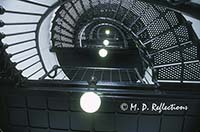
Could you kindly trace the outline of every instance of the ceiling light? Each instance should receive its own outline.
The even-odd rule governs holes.
[[[104,40],[103,43],[105,46],[108,46],[110,42],[108,41],[110,40]]]
[[[105,57],[107,56],[108,52],[106,49],[100,49],[99,51],[99,55],[104,58]]]
[[[80,99],[80,105],[83,110],[88,113],[95,113],[100,107],[101,103],[101,99],[96,93],[92,92],[87,92],[83,94]]]
[[[108,35],[110,34],[110,30],[106,29],[108,30],[105,30],[105,34]]]

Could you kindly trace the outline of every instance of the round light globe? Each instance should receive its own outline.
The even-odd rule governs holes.
[[[99,55],[104,58],[105,57],[108,55],[108,51],[105,49],[100,49],[99,51]]]
[[[106,29],[108,30],[105,30],[105,34],[108,35],[110,34],[110,30]]]
[[[108,41],[110,40],[104,40],[103,43],[105,46],[108,46],[110,42]]]
[[[80,99],[80,105],[83,110],[88,113],[95,113],[100,107],[101,103],[101,99],[96,93],[92,92],[87,92],[83,94]]]

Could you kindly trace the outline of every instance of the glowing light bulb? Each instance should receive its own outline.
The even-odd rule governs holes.
[[[110,42],[108,41],[110,40],[104,40],[103,43],[105,46],[108,46]]]
[[[107,56],[108,55],[108,51],[105,49],[100,49],[99,51],[99,55],[103,58]]]
[[[100,108],[101,104],[101,99],[96,93],[92,92],[87,92],[83,94],[80,99],[80,105],[83,110],[88,113],[95,113]]]
[[[106,29],[108,30],[105,30],[105,34],[108,35],[110,34],[110,30]]]

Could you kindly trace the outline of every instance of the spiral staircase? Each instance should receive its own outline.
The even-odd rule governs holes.
[[[2,130],[7,130],[11,132],[77,132],[82,131],[89,132],[128,132],[132,131],[143,132],[149,131],[156,132],[197,132],[200,130],[199,125],[199,101],[200,97],[199,86],[200,81],[199,40],[192,27],[192,23],[186,19],[182,13],[173,9],[155,3],[150,0],[0,0],[0,98],[0,130],[1,132],[1,124],[5,124]],[[166,102],[166,104],[187,104],[190,110],[171,113],[167,112],[160,113],[141,111],[130,112],[119,110],[119,103],[129,102],[139,103]],[[88,90],[99,92],[103,100],[102,107],[99,112],[91,116],[84,113],[77,105],[79,100],[80,94]],[[104,58],[99,57],[98,51],[102,48],[108,50],[108,56]],[[109,39],[110,45],[104,45],[103,42],[105,39]],[[104,33],[109,29],[110,35]],[[175,1],[175,5],[180,3]]]
[[[193,30],[190,22],[186,21],[182,14],[165,7],[137,0],[126,1],[114,0],[77,0],[71,1],[45,2],[21,0],[17,0],[15,5],[7,1],[2,1],[1,12],[1,25],[3,32],[1,32],[1,67],[1,77],[4,78],[18,75],[30,80],[45,79],[87,81],[89,76],[95,75],[100,81],[123,82],[122,75],[126,82],[135,83],[135,82],[153,84],[160,82],[172,82],[189,83],[200,81],[198,48],[199,41]],[[121,67],[115,69],[115,64],[109,69],[104,69],[97,64],[93,69],[90,65],[82,66],[83,63],[71,65],[72,62],[65,62],[65,57],[71,54],[72,58],[78,53],[70,53],[76,49],[85,50],[94,50],[101,46],[101,41],[94,36],[96,28],[104,26],[107,27],[113,27],[123,33],[124,39],[113,42],[117,44],[115,48],[109,47],[106,48],[115,50],[130,49],[133,47],[138,50],[139,57],[142,64],[137,67],[128,68],[126,65],[124,69]],[[43,27],[50,31],[43,32]],[[62,49],[66,51],[61,55]],[[133,64],[139,61],[133,60]],[[112,79],[113,75],[117,79]],[[30,9],[35,8],[34,12]],[[125,45],[124,41],[129,43]],[[51,24],[47,21],[51,20]],[[52,59],[56,61],[48,61]],[[59,56],[65,56],[64,58]],[[43,26],[48,25],[48,27]]]

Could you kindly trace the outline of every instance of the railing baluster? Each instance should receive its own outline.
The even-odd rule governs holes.
[[[61,28],[64,29],[64,30],[72,35],[75,33],[72,32],[64,26],[62,24],[58,24],[58,23],[56,24],[60,27],[59,28],[63,27]],[[73,27],[69,26],[72,28],[75,28]],[[53,27],[52,29],[54,29]]]
[[[104,70],[102,70],[101,74],[100,81],[103,81]]]
[[[74,5],[76,3],[69,2],[71,3],[73,8],[80,19],[80,15],[81,16],[79,13],[77,9]]]
[[[176,25],[178,26],[174,26],[174,27],[167,30],[156,36],[151,39],[146,41],[145,43],[144,41],[144,45],[146,45],[155,40],[163,35],[168,34],[166,33],[172,32],[177,28],[182,25]]]
[[[146,72],[151,78],[152,76],[152,75],[148,70],[147,68]],[[152,69],[151,68],[151,70],[152,70]]]
[[[62,22],[66,22],[64,23],[66,24],[74,30],[74,26],[63,18],[62,20],[61,18]]]
[[[68,36],[67,35],[60,33],[62,32],[58,32],[54,30],[51,32],[54,33],[59,34],[59,35],[67,38],[72,40],[73,38],[74,37]]]
[[[39,80],[42,80],[49,76],[51,76],[49,75],[53,72],[55,72],[55,75],[59,67],[56,65],[54,65],[52,69],[39,78]]]
[[[36,46],[30,48],[17,52],[12,54],[12,56],[14,56],[18,54],[20,54],[27,51],[37,48]]]
[[[39,54],[35,54],[22,60],[18,62],[15,63],[19,64],[23,62],[32,58],[38,55]]]
[[[83,80],[88,70],[89,69],[85,69],[85,70],[81,78],[81,82]]]
[[[28,42],[35,41],[35,39],[29,39],[31,40],[27,40],[15,43],[9,44],[7,45],[10,47],[17,45],[23,44]]]
[[[60,40],[54,40],[56,43],[56,41],[60,43],[66,43],[74,46],[72,42],[66,41],[61,40],[63,41]]]
[[[40,16],[44,15],[39,13],[34,13],[24,12],[12,11],[6,10],[6,14],[7,13],[19,14],[28,15]]]
[[[76,20],[75,19],[69,12],[72,7],[68,10],[67,11],[65,7],[64,9],[65,11],[74,22],[75,24]],[[65,20],[64,17],[63,19]]]
[[[41,60],[37,61],[30,65],[26,67],[22,70],[23,72],[32,67],[40,62],[40,61]]]
[[[132,82],[132,79],[131,78],[128,70],[126,70],[127,75],[130,83]]]
[[[35,22],[22,22],[18,23],[5,23],[5,25],[37,25],[39,23]]]
[[[113,17],[113,18],[117,18],[115,17],[117,16],[121,6],[123,0],[120,0],[120,4],[119,2],[116,12]]]
[[[66,74],[61,80],[65,80],[63,79],[67,78]]]
[[[150,84],[149,80],[145,77],[144,78],[148,85],[149,84]]]
[[[112,82],[112,77],[113,79],[112,74],[112,70],[113,69],[109,70],[110,74],[110,82]]]
[[[85,13],[86,11],[86,9],[85,8],[82,0],[80,0],[80,2],[81,6],[84,11]]]
[[[146,82],[144,82],[142,77],[139,72],[137,68],[134,68],[134,72],[135,71],[138,78],[141,82],[142,83],[144,84]]]
[[[121,21],[123,23],[126,18],[126,17],[130,11],[129,9],[124,15]]]
[[[27,77],[28,79],[36,74],[42,70],[43,68],[42,67]]]
[[[73,81],[77,75],[80,69],[78,68],[74,74],[71,80]]]
[[[50,6],[39,3],[33,2],[34,1],[22,0],[17,0],[20,1],[28,3],[35,5],[44,7],[49,8]]]
[[[148,54],[151,56],[153,56],[161,52],[162,52],[176,48],[180,47],[179,46],[179,45],[174,45],[176,46],[172,46],[168,48],[160,50],[154,53]],[[181,46],[182,46],[192,43],[192,41],[187,41],[189,42],[185,42],[181,44],[180,45]]]
[[[140,18],[144,15],[145,15],[146,12],[149,8],[149,6],[145,7],[144,9],[136,19],[131,23],[129,28],[132,28]]]
[[[120,82],[122,82],[121,71],[119,69],[118,71]]]
[[[62,73],[62,70],[60,70],[55,77],[55,78]]]
[[[6,36],[10,36],[19,35],[31,33],[35,33],[37,31],[25,31],[27,32],[22,32],[16,33],[6,34]]]

